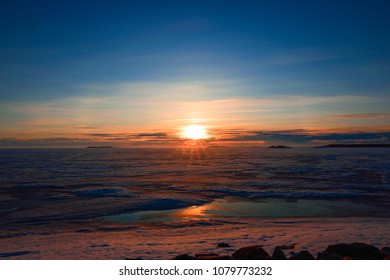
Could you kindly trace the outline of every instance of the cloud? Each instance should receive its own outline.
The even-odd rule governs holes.
[[[4,138],[2,139],[0,139],[0,147],[6,148],[15,147],[80,147],[84,146],[93,145],[97,143],[88,139],[76,138],[52,138],[30,139]]]
[[[93,137],[115,137],[116,134],[104,133],[92,133],[90,134],[86,134]]]
[[[390,118],[390,114],[388,114],[382,113],[384,114],[378,113],[362,113],[358,114],[349,114],[331,115],[330,117],[338,119],[388,119]]]
[[[153,133],[141,133],[137,134],[137,136],[142,137],[150,137],[165,138],[169,135],[168,134],[164,132],[157,132]]]
[[[367,132],[345,133],[330,133],[315,131],[308,131],[301,129],[293,129],[295,130],[277,131],[244,131],[237,133],[226,133],[224,138],[219,141],[230,141],[228,142],[236,141],[240,142],[245,141],[264,141],[267,143],[278,143],[301,144],[308,144],[322,141],[331,142],[341,142],[356,143],[369,141],[373,142],[386,143],[390,142],[390,132]]]

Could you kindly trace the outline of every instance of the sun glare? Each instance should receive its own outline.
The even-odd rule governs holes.
[[[208,137],[207,132],[205,127],[200,125],[188,125],[183,128],[181,135],[185,138],[191,139],[194,140],[204,139]]]

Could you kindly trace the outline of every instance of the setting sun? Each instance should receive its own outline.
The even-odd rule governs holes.
[[[195,140],[204,139],[208,137],[207,132],[205,127],[200,125],[187,125],[189,126],[185,126],[182,131],[181,134],[183,137]]]

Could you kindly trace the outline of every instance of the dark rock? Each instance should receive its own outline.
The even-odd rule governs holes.
[[[225,256],[220,256],[216,258],[213,259],[215,260],[231,260],[231,257],[227,255],[223,255]]]
[[[330,255],[330,260],[340,260],[344,259],[344,256],[343,256],[339,254],[334,253]]]
[[[317,257],[316,259],[319,260],[329,260],[330,258],[330,253],[329,253],[325,251],[321,252],[318,252]]]
[[[333,254],[337,254],[343,256],[351,256],[353,253],[352,247],[348,244],[343,243],[339,243],[341,244],[329,245],[327,248],[325,252],[328,252],[331,256],[332,252]]]
[[[317,260],[342,260],[344,257],[342,255],[334,253],[330,253],[325,251],[323,252],[319,252],[317,256]]]
[[[202,258],[209,258],[218,257],[219,255],[215,253],[198,253],[200,254],[195,254],[195,258],[199,259]]]
[[[220,256],[217,254],[198,254],[196,258],[198,260],[229,260],[231,259],[230,256]]]
[[[315,259],[312,254],[311,254],[306,250],[300,252],[299,253],[294,255],[289,258],[291,260],[313,260]]]
[[[377,248],[371,245],[366,244],[362,243],[352,243],[351,245],[354,250],[355,255],[349,256],[355,259],[364,259],[379,260],[384,259],[385,255],[384,253],[383,253]]]
[[[217,247],[222,248],[232,247],[227,243],[223,242],[219,243],[218,243]]]
[[[272,257],[273,260],[287,260],[287,258],[282,250],[278,247],[277,246],[274,250]]]
[[[379,260],[384,259],[385,255],[377,248],[371,245],[366,244],[362,243],[356,243],[348,244],[342,243],[328,246],[325,252],[330,253],[330,255],[335,254],[340,255],[343,257],[348,257],[352,259],[365,260]]]
[[[183,255],[179,255],[173,258],[172,260],[194,260],[195,258],[187,254],[181,254]]]
[[[213,253],[202,253],[200,254],[195,254],[195,259],[198,260],[231,260],[230,256],[221,256],[217,254]]]
[[[256,245],[252,246],[246,247],[241,248],[232,254],[232,259],[237,260],[267,260],[271,259],[269,255],[261,246]]]
[[[385,247],[380,250],[382,254],[383,254],[388,257],[390,257],[390,247]]]

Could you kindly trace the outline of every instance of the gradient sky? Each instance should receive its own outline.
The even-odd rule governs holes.
[[[96,1],[2,1],[0,7],[0,146],[77,146],[104,142],[121,145],[158,144],[175,142],[182,126],[193,123],[200,123],[208,127],[213,141],[231,143],[312,143],[325,141],[390,142],[390,2],[386,1],[125,1]]]

